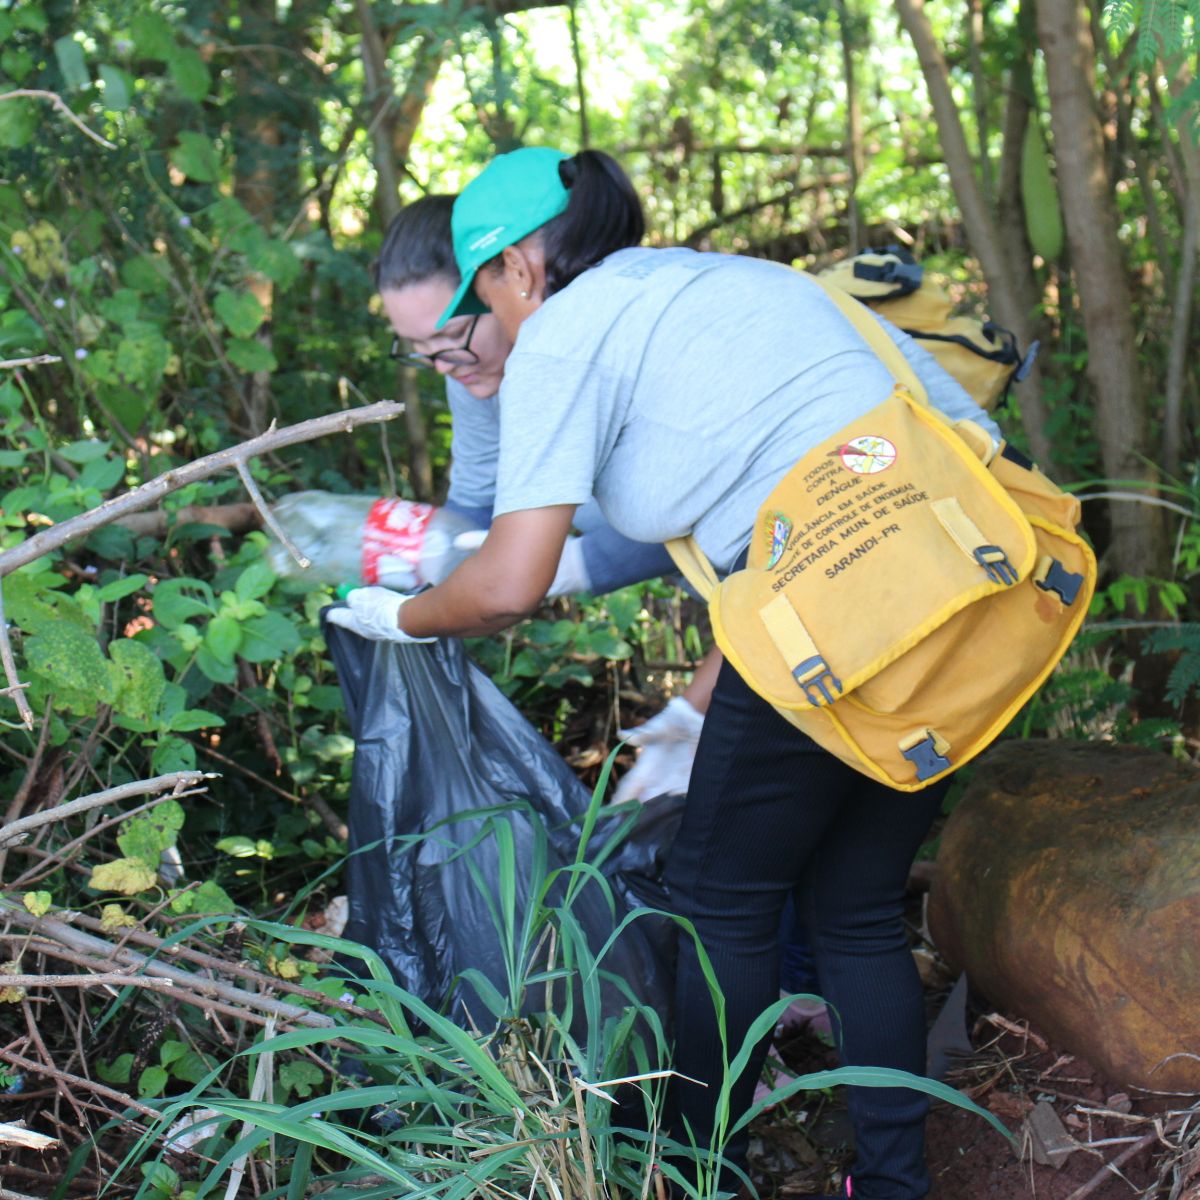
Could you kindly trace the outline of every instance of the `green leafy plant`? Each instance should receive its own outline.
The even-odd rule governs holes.
[[[395,985],[379,956],[359,945],[289,927],[247,922],[255,930],[290,947],[314,946],[362,964],[352,987],[378,1021],[338,1016],[333,1028],[296,1031],[263,1039],[239,1054],[246,1074],[255,1078],[268,1058],[280,1063],[275,1076],[289,1102],[241,1097],[218,1084],[218,1067],[163,1106],[160,1121],[142,1138],[123,1166],[128,1169],[189,1111],[214,1124],[203,1150],[215,1164],[187,1187],[198,1200],[272,1145],[282,1193],[298,1197],[319,1181],[323,1194],[335,1197],[394,1195],[396,1187],[451,1198],[495,1190],[530,1195],[553,1179],[565,1193],[594,1197],[644,1194],[650,1172],[669,1148],[675,1157],[665,1172],[691,1195],[713,1195],[718,1161],[703,1147],[668,1146],[657,1123],[670,1049],[658,1014],[639,1000],[635,984],[606,970],[605,955],[634,922],[664,915],[637,909],[626,916],[601,947],[590,943],[574,910],[584,895],[599,893],[609,908],[616,902],[598,868],[618,845],[631,819],[598,835],[600,801],[612,762],[611,757],[581,827],[577,859],[556,871],[547,868],[546,833],[533,821],[532,863],[520,863],[505,809],[470,815],[483,826],[480,836],[456,851],[468,855],[481,838],[495,839],[499,865],[497,886],[479,878],[479,901],[490,912],[506,961],[507,979],[503,990],[472,969],[459,982],[490,1017],[487,1026],[471,1030]],[[733,1132],[770,1103],[809,1089],[839,1085],[912,1086],[997,1120],[945,1085],[883,1069],[847,1068],[804,1076],[775,1092],[730,1129],[728,1088],[761,1037],[772,1028],[789,997],[763,1013],[733,1057],[719,1095],[723,1132]],[[639,1098],[640,1124],[621,1129],[614,1101],[624,1093]],[[288,1054],[314,1049],[337,1068],[329,1078]],[[712,1001],[723,1014],[723,1001],[707,958],[702,959]],[[527,881],[528,904],[516,904],[519,872]],[[698,1162],[695,1176],[676,1165],[690,1156]],[[625,999],[619,1012],[612,1009],[612,989]],[[151,1196],[148,1173],[139,1196]]]

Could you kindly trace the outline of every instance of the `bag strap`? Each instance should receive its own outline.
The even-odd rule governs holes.
[[[914,370],[899,348],[887,334],[872,311],[844,291],[816,276],[808,276],[820,286],[876,354],[892,374],[895,380],[909,390],[920,402],[928,404],[927,394]]]
[[[927,394],[917,375],[899,348],[886,333],[873,313],[863,304],[835,285],[810,275],[859,333],[891,373],[898,384],[902,385],[921,403],[928,406]],[[716,572],[693,538],[689,535],[666,542],[665,546],[679,570],[706,603],[719,582]]]
[[[703,600],[707,603],[719,581],[715,570],[692,535],[686,536],[666,541],[665,547],[682,574]]]

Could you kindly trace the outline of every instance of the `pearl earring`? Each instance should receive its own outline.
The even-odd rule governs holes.
[[[521,298],[526,300],[530,298],[530,294],[527,290],[523,290],[519,292]]]

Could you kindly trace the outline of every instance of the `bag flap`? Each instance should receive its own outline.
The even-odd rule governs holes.
[[[1018,506],[943,417],[899,387],[889,399],[810,451],[783,479],[760,509],[745,570],[733,573],[714,590],[710,609],[716,640],[739,673],[772,704],[795,711],[830,703],[882,669],[967,605],[1027,578],[1036,563],[1033,532]]]

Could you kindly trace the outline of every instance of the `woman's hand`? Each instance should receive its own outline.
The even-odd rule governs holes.
[[[351,590],[346,596],[346,607],[335,608],[327,615],[329,623],[346,628],[362,637],[372,640],[388,640],[400,642],[425,642],[437,640],[431,637],[412,637],[400,627],[398,619],[399,609],[412,597],[384,587],[371,586]]]

